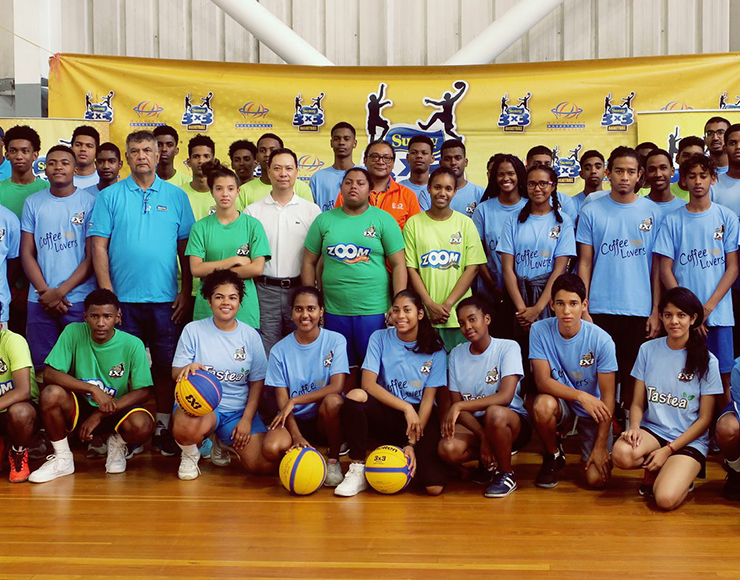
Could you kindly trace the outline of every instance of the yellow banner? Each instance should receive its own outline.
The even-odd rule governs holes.
[[[10,128],[17,125],[28,125],[37,131],[41,140],[41,152],[33,167],[34,174],[40,178],[46,180],[45,169],[45,154],[53,145],[62,144],[71,146],[71,136],[76,127],[83,124],[94,126],[100,134],[101,142],[109,141],[112,125],[105,121],[91,121],[80,119],[34,118],[0,118],[0,125],[6,132]]]
[[[53,116],[76,117],[110,122],[112,140],[121,146],[129,131],[169,123],[180,132],[179,164],[187,157],[187,139],[199,132],[209,134],[217,144],[216,156],[225,161],[229,144],[238,138],[254,141],[264,132],[276,132],[298,155],[302,180],[333,162],[329,132],[334,123],[347,120],[359,130],[355,162],[359,162],[364,145],[372,138],[386,138],[399,149],[395,173],[401,180],[409,174],[404,150],[413,135],[428,135],[434,142],[437,155],[443,140],[460,136],[468,148],[468,180],[485,185],[487,159],[497,152],[513,153],[523,158],[530,147],[541,143],[555,150],[562,191],[573,194],[581,188],[577,179],[580,155],[593,147],[606,155],[618,144],[636,145],[638,110],[710,109],[736,106],[729,96],[740,92],[740,53],[459,67],[303,67],[70,55],[52,57],[49,85],[49,111]]]

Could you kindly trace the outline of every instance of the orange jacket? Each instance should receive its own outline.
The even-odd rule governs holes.
[[[421,209],[415,193],[410,189],[405,186],[399,184],[391,178],[389,185],[387,190],[382,192],[372,191],[369,199],[370,205],[377,207],[392,215],[402,230],[410,217],[421,212]],[[343,206],[343,197],[340,191],[334,208]]]

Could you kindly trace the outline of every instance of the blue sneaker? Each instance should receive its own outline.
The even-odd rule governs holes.
[[[205,459],[210,459],[211,455],[213,444],[210,438],[206,437],[203,441],[201,445],[199,450],[201,457]]]
[[[491,484],[483,495],[488,498],[500,498],[505,497],[517,489],[517,483],[513,472],[506,473],[497,473],[495,474]]]

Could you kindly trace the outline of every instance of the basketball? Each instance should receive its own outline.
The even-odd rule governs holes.
[[[321,453],[310,447],[293,449],[287,452],[280,463],[279,472],[280,479],[284,487],[290,492],[297,495],[309,495],[320,489],[326,478],[326,463]]]
[[[402,490],[407,486],[411,479],[408,460],[401,449],[395,446],[384,445],[374,450],[367,459],[365,465],[365,475],[368,482],[376,491],[385,494],[393,494]]]
[[[203,416],[213,411],[221,401],[222,395],[222,386],[218,378],[213,374],[204,370],[198,370],[178,382],[175,387],[175,399],[179,407],[188,414],[195,416]]]

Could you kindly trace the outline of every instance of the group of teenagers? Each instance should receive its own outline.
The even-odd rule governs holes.
[[[272,475],[286,451],[295,447],[327,446],[326,485],[345,498],[367,489],[363,463],[372,444],[392,444],[404,449],[414,481],[430,495],[440,495],[451,476],[485,485],[485,497],[503,498],[518,488],[511,457],[537,434],[545,451],[535,486],[554,488],[566,461],[562,443],[566,434],[577,434],[584,480],[591,489],[605,487],[613,468],[645,470],[640,492],[666,511],[678,507],[704,474],[711,434],[728,472],[724,495],[740,500],[740,365],[735,369],[733,292],[738,274],[740,191],[740,127],[716,116],[707,122],[704,139],[686,136],[678,145],[679,180],[673,183],[673,156],[651,143],[613,149],[607,160],[595,149],[580,156],[584,192],[573,197],[559,193],[552,152],[542,145],[529,150],[525,163],[512,154],[495,154],[489,161],[486,188],[466,181],[466,145],[460,140],[446,140],[436,161],[432,141],[419,135],[408,142],[409,179],[398,183],[392,176],[397,153],[387,141],[372,141],[365,149],[360,167],[352,158],[357,142],[354,126],[342,121],[331,129],[334,164],[314,174],[308,185],[298,179],[298,157],[273,133],[230,145],[230,167],[217,160],[214,141],[202,134],[188,141],[187,173],[174,165],[179,149],[179,134],[169,126],[128,134],[123,157],[117,145],[100,142],[94,127],[80,126],[67,145],[55,145],[46,153],[46,182],[33,177],[33,164],[41,150],[39,135],[28,126],[12,127],[3,136],[11,174],[0,185],[0,429],[6,440],[11,482],[43,483],[75,472],[70,440],[88,444],[88,453],[104,456],[106,473],[121,473],[146,441],[164,456],[180,455],[179,478],[197,479],[204,458],[221,467],[237,458],[250,473]],[[202,368],[217,375],[224,392],[217,409],[203,416],[191,416],[174,402],[174,384]],[[52,453],[32,472],[28,460],[43,428]],[[338,461],[343,452],[350,456],[346,474]],[[131,176],[118,179],[125,158]]]

